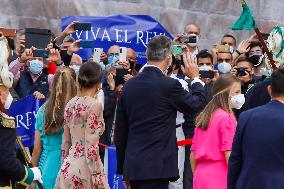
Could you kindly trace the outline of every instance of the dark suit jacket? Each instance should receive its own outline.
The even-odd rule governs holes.
[[[16,152],[15,148],[16,142],[16,130],[15,128],[11,128],[3,127],[2,120],[2,115],[0,115],[0,155],[1,153],[0,160],[0,187],[7,186],[9,186],[12,180],[12,184],[15,181],[20,181],[24,178],[26,173],[24,167],[18,159],[16,159]]]
[[[118,103],[116,121],[116,133],[117,139],[116,143],[117,149],[117,173],[125,176],[127,180],[139,180],[164,179],[174,180],[178,178],[177,148],[176,129],[176,118],[177,110],[183,112],[197,112],[205,106],[206,102],[204,87],[199,83],[192,84],[192,92],[189,93],[184,90],[178,80],[164,76],[158,68],[152,67],[145,67],[142,73],[128,81],[124,86],[122,94]]]
[[[243,112],[240,116],[233,144],[231,156],[229,162],[228,185],[228,189],[284,189],[284,115],[284,104],[277,101],[272,101],[267,104],[248,111]]]

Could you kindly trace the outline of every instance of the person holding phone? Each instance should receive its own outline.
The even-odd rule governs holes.
[[[184,77],[181,77],[182,73],[181,67],[183,64],[183,59],[180,57],[184,54],[189,51],[186,45],[173,45],[172,48],[173,59],[172,64],[168,70],[167,73],[168,76],[179,81],[179,82],[184,89],[184,90],[189,91],[189,87],[187,82]],[[178,146],[178,162],[179,178],[177,181],[169,183],[169,189],[183,189],[183,179],[185,160],[185,146]],[[176,134],[177,142],[183,140],[185,140],[185,137],[182,125],[185,123],[184,114],[178,111],[177,110],[176,125]]]
[[[231,74],[237,77],[241,80],[242,84],[241,89],[242,94],[244,94],[246,99],[247,99],[247,94],[253,87],[255,83],[253,79],[254,71],[253,63],[252,63],[250,59],[244,56],[241,57],[237,59],[235,65],[231,71]],[[237,118],[239,117],[240,113],[244,111],[246,108],[246,104],[240,109],[234,109],[234,112]]]
[[[26,186],[30,184],[34,181],[39,181],[42,183],[41,177],[42,179],[41,173],[38,167],[30,168],[16,158],[15,146],[16,140],[16,127],[14,118],[6,115],[7,111],[10,107],[13,101],[13,98],[10,93],[8,89],[12,87],[13,81],[13,75],[8,69],[8,58],[9,54],[7,46],[7,41],[5,37],[4,38],[0,32],[0,52],[1,50],[0,63],[1,67],[0,74],[0,120],[1,118],[0,127],[0,154],[1,152],[0,161],[0,188],[12,189],[12,184],[16,182]]]
[[[18,58],[12,62],[11,62],[9,66],[9,70],[14,74],[14,79],[13,86],[16,92],[19,96],[19,98],[23,98],[30,95],[34,94],[37,99],[42,99],[48,96],[49,92],[49,88],[48,77],[43,71],[44,63],[44,59],[41,57],[34,57],[32,52],[36,49],[33,47],[29,49],[26,49],[24,53]]]
[[[207,100],[209,102],[212,98],[212,88],[214,84],[214,82],[218,79],[219,75],[218,71],[213,69],[213,57],[211,53],[206,49],[204,49],[200,51],[199,52],[196,56],[197,60],[197,64],[199,68],[200,77],[201,79],[205,84],[205,88]]]

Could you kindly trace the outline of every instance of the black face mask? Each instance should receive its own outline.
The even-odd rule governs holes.
[[[133,61],[129,59],[128,62],[129,60],[130,65],[130,69],[133,70],[135,69],[134,65],[135,67],[135,61]]]
[[[257,67],[261,65],[261,61],[259,64],[259,60],[261,56],[259,55],[254,55],[249,58],[252,62],[254,67]]]

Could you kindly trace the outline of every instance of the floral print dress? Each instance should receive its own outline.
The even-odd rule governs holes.
[[[71,146],[69,150],[65,150],[62,147],[62,158],[63,162],[61,168],[58,178],[58,187],[61,189],[109,189],[106,177],[103,171],[103,166],[99,154],[99,139],[105,128],[102,116],[102,104],[96,101],[91,97],[80,97],[76,96],[67,103],[65,110],[64,118],[65,132],[71,132],[69,136],[65,133],[63,139],[63,144],[67,141],[71,141]]]

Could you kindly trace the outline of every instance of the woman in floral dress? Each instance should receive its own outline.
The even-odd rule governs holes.
[[[89,62],[84,64],[83,64],[79,71],[78,81],[80,90],[79,95],[70,100],[65,109],[64,120],[64,135],[62,145],[62,159],[63,161],[59,175],[58,182],[58,187],[61,189],[107,189],[109,188],[106,177],[103,171],[103,166],[99,154],[99,139],[104,130],[104,126],[102,104],[94,99],[101,88],[102,71],[98,63]]]

